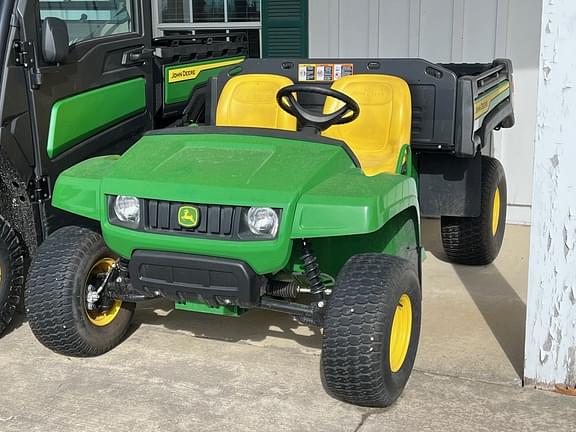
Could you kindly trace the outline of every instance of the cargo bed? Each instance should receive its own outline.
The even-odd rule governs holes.
[[[325,68],[335,68],[349,74],[386,74],[401,77],[409,84],[413,101],[412,148],[417,151],[437,151],[448,152],[458,157],[474,157],[481,148],[491,145],[491,133],[494,129],[513,127],[514,115],[512,105],[512,63],[508,60],[497,60],[487,64],[435,64],[422,59],[294,59],[287,60],[273,59],[250,59],[240,65],[241,73],[275,73],[289,77],[295,82],[305,82],[329,86],[334,80],[333,72],[324,73]],[[216,86],[212,91],[212,107],[217,106],[215,98],[225,83],[225,75],[212,84]],[[302,100],[305,105],[314,106],[320,111],[324,101],[314,97]]]

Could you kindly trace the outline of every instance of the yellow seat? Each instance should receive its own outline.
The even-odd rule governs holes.
[[[349,96],[357,102],[360,107],[360,113],[357,119],[348,124],[332,126],[323,132],[324,136],[345,141],[359,160],[362,170],[366,175],[371,176],[386,172],[396,172],[397,163],[403,146],[410,143],[412,108],[409,86],[404,80],[392,76],[373,74],[361,74],[341,78],[333,83],[331,88]],[[342,106],[342,102],[332,98],[327,98],[324,108],[324,113],[332,113]]]
[[[219,98],[216,115],[216,126],[223,126],[252,127],[279,129],[295,131],[297,126],[296,118],[282,110],[276,100],[276,94],[281,88],[294,84],[290,79],[282,76],[269,74],[247,74],[233,77],[226,84]]]

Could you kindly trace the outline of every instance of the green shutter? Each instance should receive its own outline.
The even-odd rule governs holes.
[[[282,57],[286,58],[293,57],[308,57],[308,0],[262,0],[262,53],[263,57]]]

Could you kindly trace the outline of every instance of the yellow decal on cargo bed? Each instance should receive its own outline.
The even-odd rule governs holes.
[[[475,101],[474,110],[474,118],[477,119],[488,113],[491,105],[494,100],[504,93],[510,89],[510,83],[507,81],[503,82],[488,93],[482,96],[477,100]]]
[[[192,65],[168,70],[168,83],[173,83],[190,80],[197,78],[200,73],[204,71],[223,67],[233,65],[239,63],[243,61],[243,59],[235,59],[226,61],[196,65]]]

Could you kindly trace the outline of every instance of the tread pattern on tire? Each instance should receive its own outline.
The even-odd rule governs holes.
[[[389,386],[382,374],[382,361],[388,361],[388,350],[383,353],[385,333],[381,330],[390,325],[391,316],[384,311],[392,301],[394,310],[397,303],[390,288],[391,284],[398,283],[403,275],[408,272],[413,272],[414,279],[418,285],[417,271],[410,262],[401,258],[379,254],[363,254],[352,257],[343,268],[329,302],[329,309],[325,320],[322,352],[323,380],[329,392],[337,398],[356,405],[378,407],[388,406],[394,402],[402,391],[403,386],[395,393],[391,393]],[[409,377],[413,364],[413,358],[407,356],[403,370]],[[418,331],[412,335],[417,343],[419,336],[419,315],[418,317]]]
[[[4,218],[0,215],[0,240],[6,247],[9,259],[10,271],[10,275],[4,275],[1,277],[9,277],[9,281],[7,287],[7,292],[0,294],[0,335],[4,332],[12,320],[19,304],[23,293],[25,253],[17,233]]]
[[[482,156],[482,180],[481,215],[477,217],[441,217],[441,234],[444,251],[451,262],[467,265],[487,265],[494,261],[499,252],[502,240],[503,233],[493,236],[492,231],[492,215],[493,185],[503,177],[505,185],[504,169],[498,160],[487,156]],[[503,202],[501,213],[501,225],[505,221],[506,211],[506,191],[501,191]],[[500,226],[499,230],[504,229]]]
[[[101,242],[101,236],[97,233],[85,228],[72,226],[62,228],[47,238],[38,249],[36,256],[31,266],[25,292],[25,300],[26,310],[31,329],[38,340],[44,345],[50,349],[61,354],[78,357],[89,357],[99,355],[110,350],[118,344],[119,340],[110,340],[105,346],[96,347],[88,343],[82,336],[77,328],[77,320],[82,319],[70,311],[74,311],[72,286],[75,282],[76,269],[80,267],[82,260],[87,256],[97,243]]]

